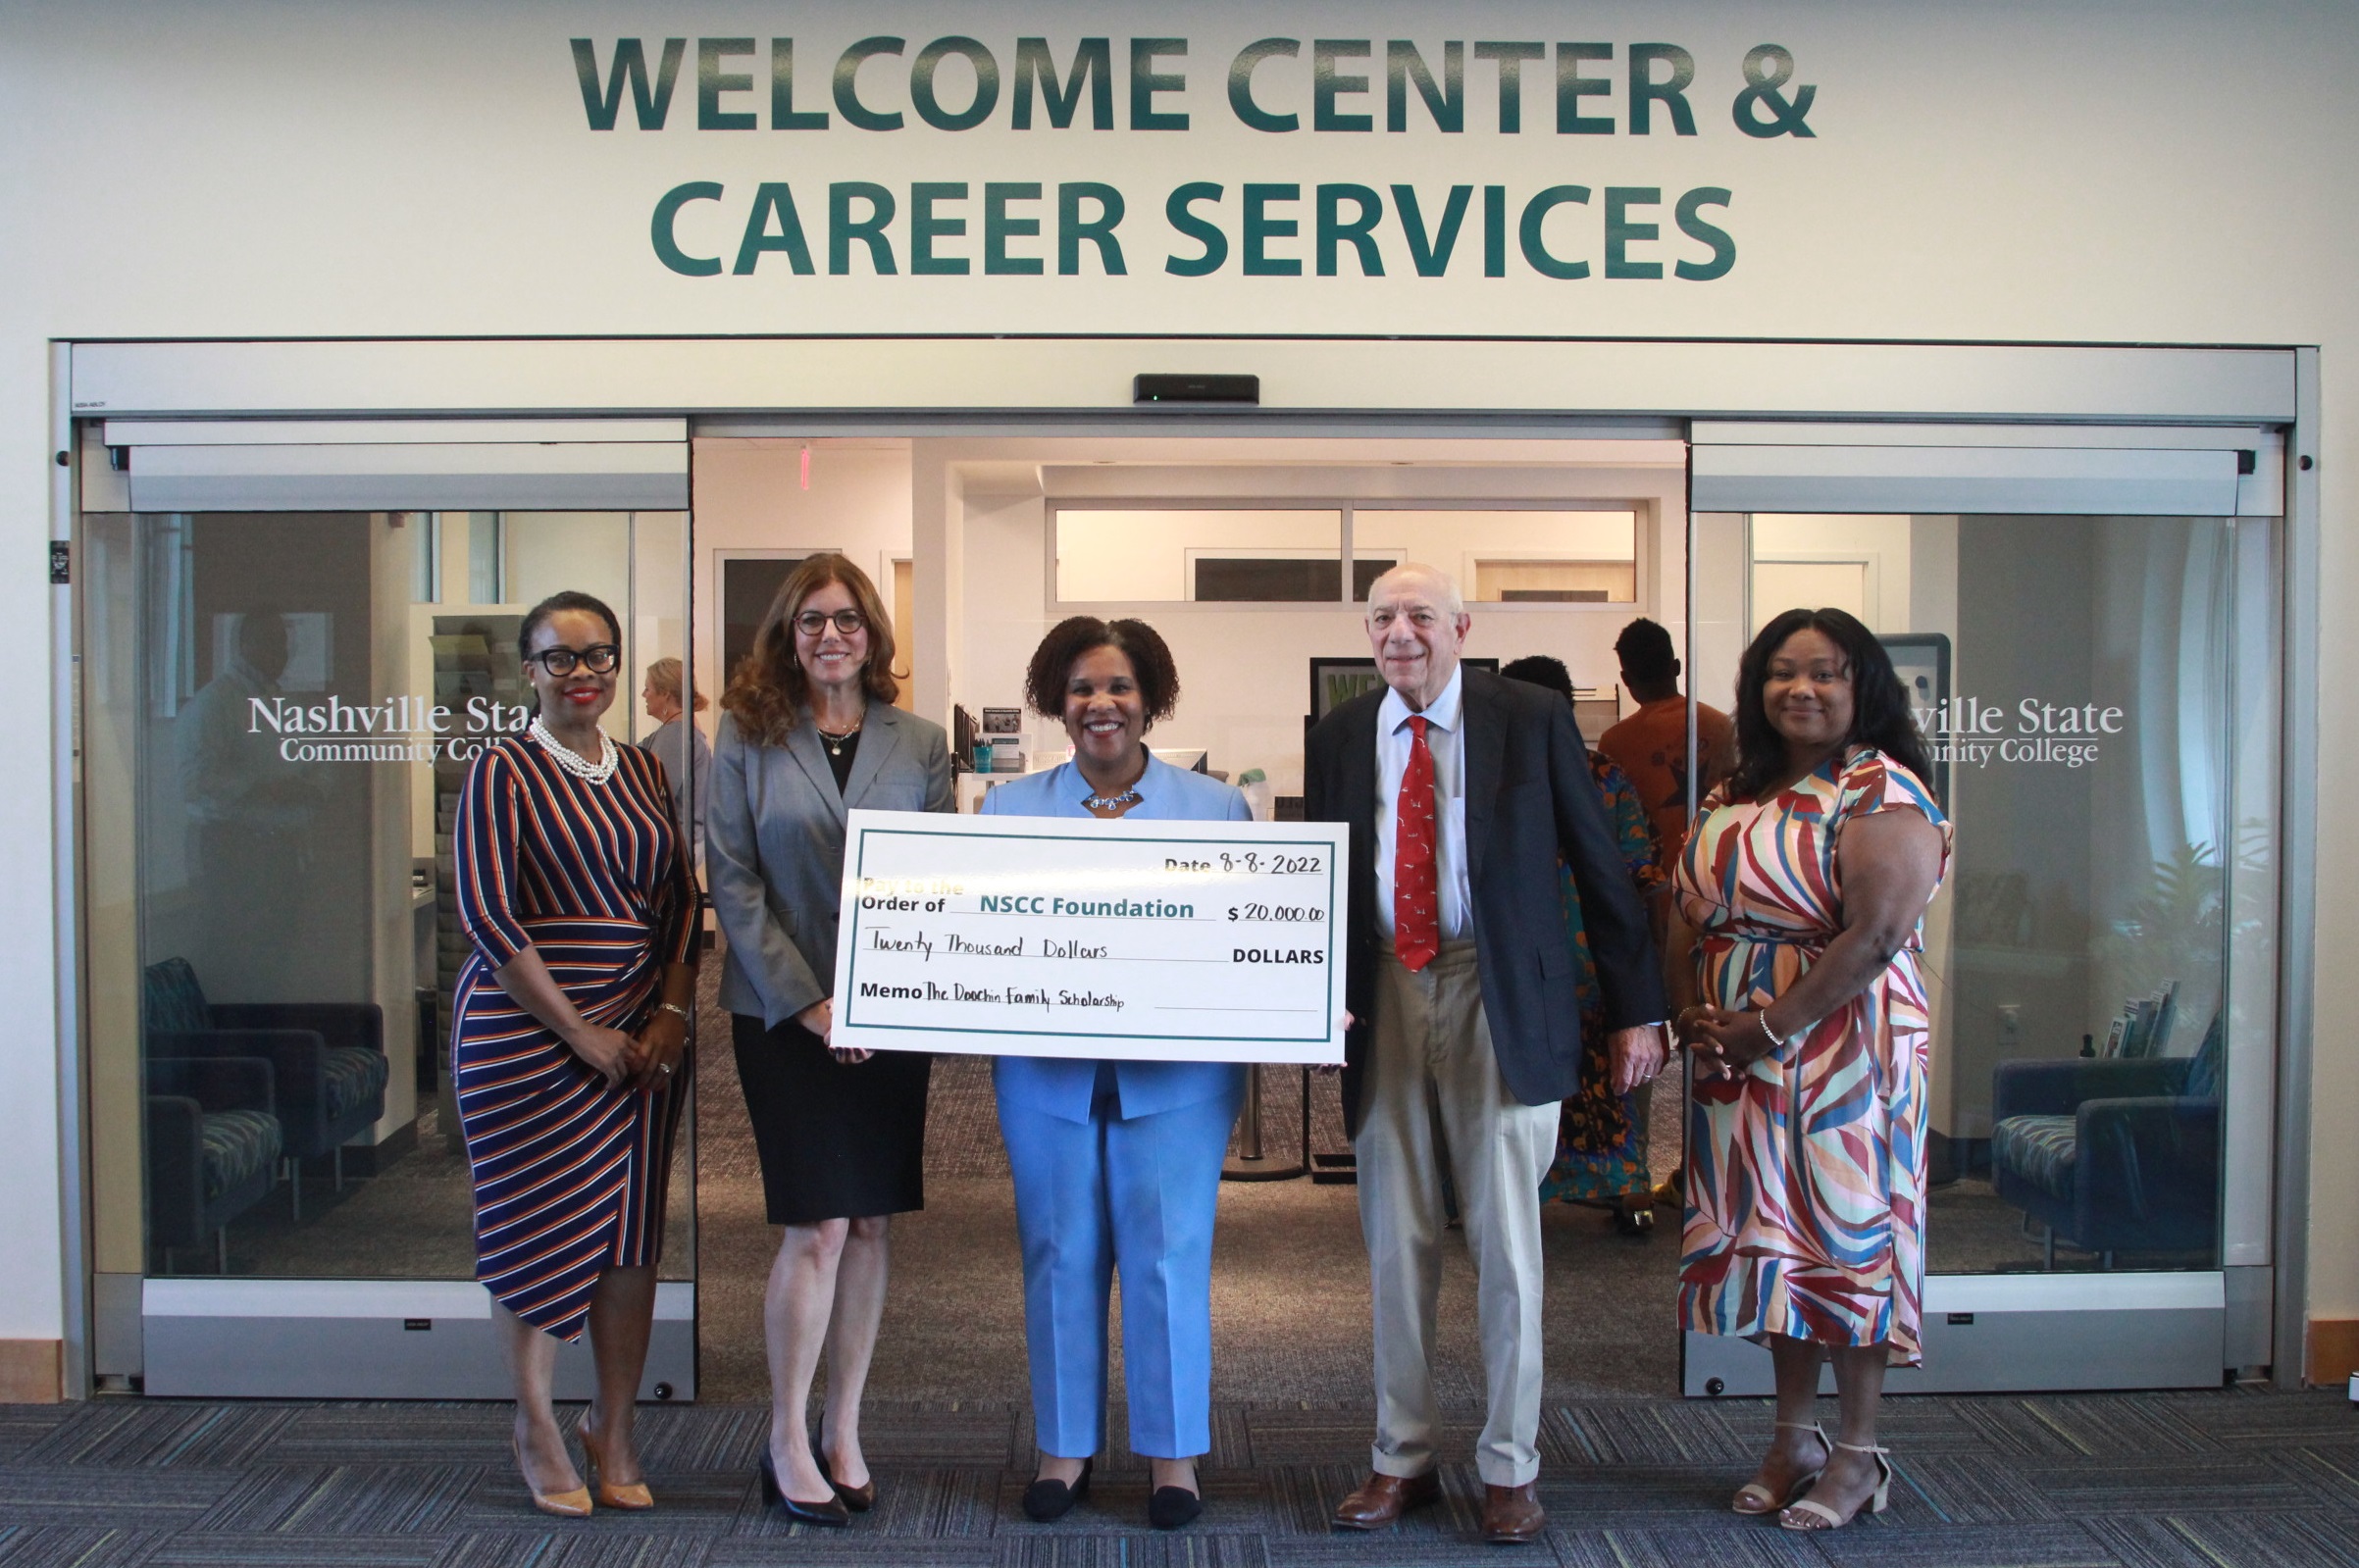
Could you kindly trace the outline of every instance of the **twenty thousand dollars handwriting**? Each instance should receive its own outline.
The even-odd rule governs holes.
[[[833,1044],[862,1048],[1143,1060],[1331,1063],[1343,1061],[1341,916],[1346,831],[1341,825],[1108,821],[850,812],[840,919]]]

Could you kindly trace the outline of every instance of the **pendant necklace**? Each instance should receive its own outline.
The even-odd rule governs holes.
[[[814,719],[813,726],[814,732],[822,741],[831,757],[841,757],[845,746],[850,743],[860,732],[862,726],[856,723],[851,730],[841,734],[833,733],[819,727]]]
[[[587,760],[557,740],[538,714],[529,725],[528,733],[562,769],[590,784],[604,784],[619,767],[620,751],[602,730],[597,733],[601,747],[600,760],[594,763]]]

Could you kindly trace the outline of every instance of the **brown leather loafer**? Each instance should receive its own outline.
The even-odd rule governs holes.
[[[1435,1503],[1442,1493],[1437,1474],[1431,1472],[1405,1479],[1375,1472],[1340,1504],[1331,1521],[1335,1528],[1365,1531],[1386,1528],[1398,1522],[1407,1512]]]
[[[1538,1539],[1546,1526],[1546,1513],[1537,1498],[1536,1482],[1513,1488],[1486,1485],[1481,1526],[1482,1538],[1490,1543],[1522,1544]]]

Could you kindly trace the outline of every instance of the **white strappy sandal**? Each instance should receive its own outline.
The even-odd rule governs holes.
[[[1730,1502],[1731,1512],[1748,1517],[1759,1517],[1778,1512],[1791,1505],[1819,1480],[1823,1470],[1822,1466],[1795,1479],[1789,1487],[1783,1499],[1776,1498],[1761,1482],[1749,1482],[1739,1489]],[[1812,1432],[1817,1436],[1823,1449],[1831,1454],[1832,1445],[1819,1423],[1773,1422],[1775,1428]]]
[[[1790,1531],[1808,1532],[1837,1529],[1849,1524],[1862,1512],[1879,1514],[1887,1508],[1893,1470],[1886,1457],[1889,1449],[1879,1446],[1865,1446],[1837,1442],[1834,1447],[1872,1455],[1876,1465],[1878,1482],[1871,1496],[1848,1515],[1838,1515],[1832,1508],[1807,1496],[1788,1505],[1780,1514],[1780,1527]]]

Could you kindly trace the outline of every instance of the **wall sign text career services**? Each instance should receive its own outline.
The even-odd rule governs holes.
[[[799,76],[793,37],[570,39],[571,60],[590,131],[963,132],[988,126],[1154,134],[1190,131],[1212,114],[1263,134],[1463,134],[1493,127],[1469,123],[1468,59],[1500,135],[1695,137],[1731,126],[1749,139],[1808,138],[1816,85],[1796,83],[1792,52],[1771,42],[1716,66],[1676,43],[1261,38],[1202,73],[1185,37],[980,40],[957,34],[922,44],[882,34],[859,40]],[[1449,276],[1508,277],[1512,267],[1550,278],[1719,279],[1736,265],[1728,187],[1618,184],[1300,182],[1276,178],[1235,185],[1204,178],[1142,194],[1101,180],[908,181],[686,180],[661,193],[651,211],[650,248],[664,267],[686,277],[853,274],[916,276],[1129,276],[1133,250],[1160,248],[1160,272],[1177,277]],[[1135,195],[1160,207],[1160,232],[1133,219]],[[695,56],[692,110],[681,91],[692,45]]]

